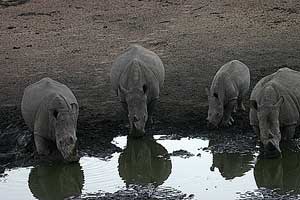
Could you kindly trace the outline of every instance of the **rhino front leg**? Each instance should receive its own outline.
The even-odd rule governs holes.
[[[288,126],[281,128],[281,133],[283,141],[284,140],[289,140],[294,138],[296,125],[291,125],[289,126]]]
[[[153,113],[158,102],[158,99],[156,99],[152,100],[147,106],[148,114],[147,126],[149,126],[153,124]]]
[[[246,109],[243,103],[243,98],[241,97],[239,97],[237,101],[237,104],[238,110],[246,111]]]
[[[231,101],[225,106],[224,111],[222,123],[222,126],[228,127],[232,125],[234,121],[232,117],[231,116],[232,113],[237,105],[237,100],[233,100]]]
[[[252,127],[256,135],[258,141],[260,141],[260,131],[259,126],[255,126],[253,125]]]
[[[40,155],[50,155],[51,151],[49,147],[49,142],[44,138],[36,134],[34,134],[34,139],[37,152]]]
[[[121,103],[122,107],[125,112],[126,116],[128,115],[128,106],[126,102],[124,101],[125,102],[122,101]]]
[[[292,148],[290,149],[295,150],[295,148],[298,152],[300,149],[300,145],[294,140],[290,140],[294,138],[295,134],[296,125],[291,125],[289,126],[288,126],[281,128],[281,131],[282,139],[287,142],[289,148]]]
[[[129,123],[130,124],[128,115],[129,113],[128,109],[128,105],[125,101],[123,102],[122,100],[121,104],[123,109],[125,113],[125,117],[127,120],[128,124],[126,125],[124,126],[129,127],[130,126]]]

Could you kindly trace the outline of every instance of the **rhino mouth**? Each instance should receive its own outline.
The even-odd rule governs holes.
[[[79,160],[79,157],[77,151],[77,142],[74,144],[72,144],[61,146],[58,148],[64,160],[68,162],[75,162]]]
[[[134,137],[143,137],[141,136],[145,135],[145,129],[144,129],[142,125],[141,127],[141,122],[132,122],[131,130],[130,131],[130,135]]]

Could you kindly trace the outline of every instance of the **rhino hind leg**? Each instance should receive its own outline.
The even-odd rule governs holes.
[[[245,111],[246,111],[246,109],[243,103],[243,98],[241,97],[239,97],[237,101],[237,104],[238,110]]]
[[[222,123],[222,126],[228,127],[232,125],[233,125],[234,120],[233,119],[231,115],[234,111],[237,105],[237,100],[233,100],[231,101],[225,106],[224,111]]]

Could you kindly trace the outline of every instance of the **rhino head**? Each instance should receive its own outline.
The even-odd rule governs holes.
[[[255,100],[251,100],[250,103],[251,108],[255,110],[257,113],[258,122],[259,124],[260,140],[263,145],[263,152],[266,157],[277,157],[281,155],[281,150],[279,145],[281,140],[281,136],[279,120],[280,107],[284,101],[283,97],[279,97],[281,98],[274,104],[267,104],[265,103],[259,106]]]
[[[51,121],[53,126],[55,137],[56,145],[61,154],[65,160],[70,162],[78,160],[77,151],[77,139],[76,135],[77,123],[77,116],[76,112],[77,108],[77,104],[74,103],[70,104],[67,102],[63,96],[56,96],[51,103],[50,116],[50,123]]]
[[[223,117],[224,108],[223,103],[220,99],[219,95],[216,93],[210,94],[210,93],[207,87],[206,90],[206,92],[208,96],[208,105],[209,105],[207,121],[208,128],[218,128],[222,121]]]
[[[130,126],[130,130],[129,134],[134,137],[139,137],[144,135],[145,133],[145,126],[148,119],[147,104],[147,94],[146,96],[147,88],[145,84],[141,89],[136,87],[129,90],[125,89],[124,87],[120,86],[120,91],[125,95],[125,99],[127,104],[128,116]]]

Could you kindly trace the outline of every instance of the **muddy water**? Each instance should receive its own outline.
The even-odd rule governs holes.
[[[256,160],[256,155],[248,154],[213,154],[206,149],[210,145],[208,140],[202,139],[192,139],[184,138],[177,140],[161,139],[161,136],[155,136],[156,141],[152,139],[134,140],[129,140],[125,137],[118,137],[114,139],[113,143],[124,149],[122,153],[116,153],[108,160],[104,160],[94,157],[82,157],[78,163],[72,164],[60,164],[44,165],[26,168],[19,168],[5,171],[5,177],[0,177],[0,196],[13,200],[22,199],[57,199],[84,194],[96,193],[100,191],[112,193],[125,188],[131,184],[144,185],[151,184],[155,186],[173,188],[187,194],[195,194],[194,199],[234,199],[238,197],[240,193],[244,193],[247,191],[253,191],[259,187],[274,189],[279,188],[285,191],[293,190],[297,193],[300,193],[300,154],[290,152],[283,155],[283,159],[267,160]],[[176,150],[187,150],[190,154],[180,152],[176,154]]]

